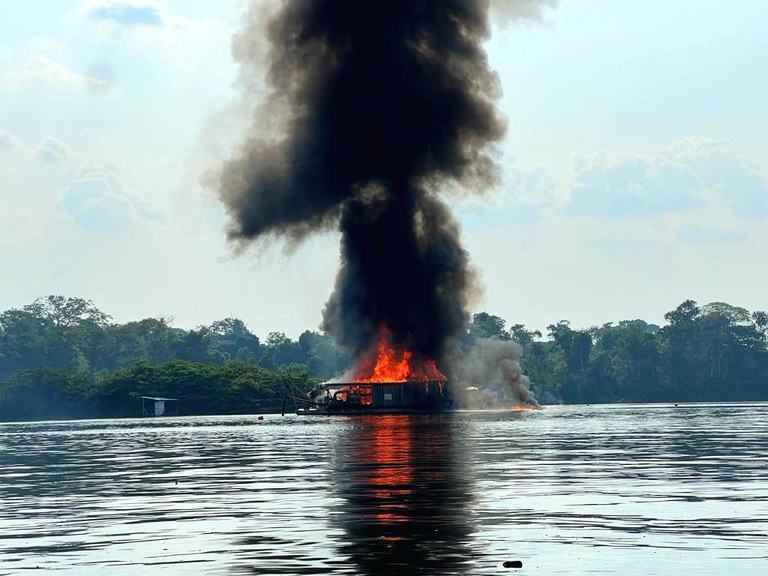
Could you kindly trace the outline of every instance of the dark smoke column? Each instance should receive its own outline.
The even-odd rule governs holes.
[[[230,238],[243,242],[276,235],[295,239],[338,222],[341,233],[341,264],[334,291],[324,310],[324,329],[359,355],[376,340],[382,323],[390,329],[394,344],[411,349],[416,357],[440,358],[447,340],[465,328],[467,296],[474,282],[467,253],[460,243],[459,227],[439,194],[449,184],[475,193],[495,183],[497,169],[485,150],[504,136],[505,126],[494,105],[500,93],[497,77],[490,68],[482,44],[490,36],[489,0],[284,0],[266,26],[269,42],[268,65],[269,103],[262,107],[240,155],[222,166],[219,191],[231,217]],[[236,41],[245,64],[265,30],[255,19]],[[265,122],[281,121],[281,130],[266,136]],[[538,1],[520,1],[522,14]],[[516,2],[505,2],[513,11]]]

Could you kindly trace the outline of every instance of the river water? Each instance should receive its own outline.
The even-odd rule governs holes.
[[[266,574],[675,574],[768,574],[768,403],[733,405],[634,405],[549,407],[539,412],[463,413],[437,416],[331,417],[215,417],[0,424],[0,575],[50,573],[65,575]],[[510,561],[522,561],[523,568],[503,568]]]

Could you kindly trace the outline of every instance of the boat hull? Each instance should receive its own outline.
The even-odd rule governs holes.
[[[302,416],[346,416],[369,415],[415,415],[436,414],[452,412],[451,408],[436,410],[424,410],[409,408],[381,408],[337,409],[329,409],[325,407],[311,407],[309,408],[297,408],[296,413]]]

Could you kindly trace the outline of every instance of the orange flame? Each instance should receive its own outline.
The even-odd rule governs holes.
[[[439,371],[434,360],[428,359],[417,361],[414,357],[413,352],[401,346],[394,345],[392,341],[392,334],[384,323],[379,329],[379,340],[375,347],[360,361],[355,371],[354,381],[361,383],[373,383],[419,381],[446,381],[447,377]]]
[[[537,411],[542,410],[541,406],[540,406],[536,404],[528,404],[518,403],[517,408],[518,411]]]

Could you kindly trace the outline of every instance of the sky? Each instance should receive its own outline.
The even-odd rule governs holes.
[[[768,309],[768,116],[765,104],[768,100],[768,5],[762,0],[561,0],[538,21],[496,23],[487,51],[505,92],[499,106],[508,120],[508,136],[496,152],[504,174],[503,184],[479,198],[451,200],[462,225],[464,238],[485,288],[472,307],[542,331],[562,319],[579,328],[638,317],[656,323],[684,300],[723,301],[752,310]],[[0,3],[0,310],[23,306],[48,293],[88,298],[119,322],[162,316],[187,329],[230,316],[240,317],[260,337],[277,330],[294,337],[320,324],[322,308],[332,289],[338,261],[338,235],[315,236],[297,248],[276,244],[261,251],[236,254],[225,238],[227,218],[208,177],[234,149],[251,119],[231,50],[232,36],[244,22],[245,0],[39,0]]]

